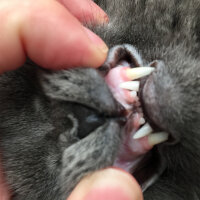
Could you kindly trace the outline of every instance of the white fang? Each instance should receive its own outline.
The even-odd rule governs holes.
[[[147,122],[146,124],[139,129],[135,134],[133,137],[133,139],[138,139],[148,135],[152,133],[153,131],[151,127]]]
[[[126,74],[129,79],[132,80],[138,79],[142,77],[146,76],[152,73],[155,69],[156,68],[150,67],[137,67],[135,68],[131,68],[126,70]]]
[[[160,143],[164,142],[168,140],[169,134],[165,132],[157,132],[159,133],[154,133],[148,136],[148,140],[150,145],[153,146]]]
[[[134,91],[138,91],[139,89],[139,83],[140,85],[139,81],[127,81],[129,82],[124,82],[120,84],[120,86],[121,88],[130,90]]]

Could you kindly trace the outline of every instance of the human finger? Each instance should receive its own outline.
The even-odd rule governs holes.
[[[11,70],[16,68],[23,64],[27,56],[39,65],[48,68],[58,69],[78,66],[97,67],[103,63],[106,57],[108,49],[104,42],[101,39],[88,29],[84,28],[78,20],[68,11],[56,1],[45,1],[41,0],[37,1],[29,1],[25,4],[18,5],[19,1],[14,2],[17,4],[8,5],[4,7],[0,6],[0,17],[2,22],[0,25],[0,72]],[[15,6],[21,7],[16,11]]]
[[[3,171],[1,165],[0,166],[0,200],[9,200],[10,198],[8,187],[6,183],[5,182],[4,176],[3,175]]]
[[[96,172],[94,174],[90,175],[89,175],[82,180],[73,191],[67,200],[103,200],[107,199],[112,200],[143,200],[141,189],[135,179],[129,174],[117,169],[109,168],[111,169],[107,169]]]
[[[97,24],[106,23],[109,21],[107,14],[96,4],[91,0],[72,0],[74,1],[68,0],[58,0],[61,4],[65,6],[71,13],[83,23],[93,23]]]

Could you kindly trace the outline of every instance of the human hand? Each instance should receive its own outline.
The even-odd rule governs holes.
[[[27,56],[39,65],[43,67],[58,69],[77,66],[99,67],[104,61],[108,51],[107,47],[103,41],[88,29],[84,27],[81,23],[106,23],[108,19],[107,15],[91,0],[42,0],[0,0],[0,53],[0,73],[17,68],[23,64]]]
[[[121,170],[119,170],[112,168],[107,168],[109,169],[102,170],[89,175],[82,180],[80,182],[73,191],[67,200],[108,200],[106,199],[113,200],[143,200],[142,192],[140,187],[134,178],[129,174]]]

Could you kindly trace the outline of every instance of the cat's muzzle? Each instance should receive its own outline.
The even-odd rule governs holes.
[[[149,156],[151,150],[155,145],[168,141],[168,133],[162,131],[156,132],[154,128],[149,121],[144,114],[143,110],[141,105],[142,101],[141,95],[146,81],[149,76],[154,72],[159,61],[155,61],[149,64],[142,63],[144,62],[137,50],[131,45],[126,44],[113,47],[110,51],[107,60],[101,68],[99,69],[105,78],[105,80],[109,87],[112,93],[115,98],[125,109],[125,114],[127,121],[124,127],[125,133],[123,136],[122,142],[118,156],[115,161],[114,165],[123,169],[130,173],[135,175],[144,190],[155,181],[160,174],[164,169],[164,167],[160,168],[154,168],[152,172],[150,173],[144,170],[143,172],[137,170],[142,168],[141,166],[148,165],[149,159],[152,156]],[[148,171],[152,169],[149,167]]]

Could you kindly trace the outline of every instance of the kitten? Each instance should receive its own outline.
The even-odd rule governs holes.
[[[123,117],[124,109],[113,96],[103,77],[113,68],[125,62],[132,67],[138,67],[138,59],[144,65],[155,66],[155,71],[149,76],[142,79],[139,94],[141,104],[146,119],[156,131],[166,131],[171,135],[168,141],[155,147],[145,155],[133,173],[141,185],[153,175],[158,174],[159,179],[144,192],[144,200],[189,200],[195,200],[200,198],[200,192],[199,188],[200,178],[200,77],[199,56],[200,40],[199,36],[200,28],[199,20],[200,2],[196,0],[169,0],[98,0],[94,1],[107,12],[110,18],[110,24],[91,28],[102,37],[112,50],[106,62],[99,70],[91,69],[79,69],[56,71],[58,72],[41,69],[28,61],[23,67],[15,71],[3,74],[0,78],[0,148],[2,152],[2,158],[7,180],[13,192],[13,200],[35,199],[64,200],[82,177],[89,173],[102,168],[113,165],[119,153],[124,133]]]

